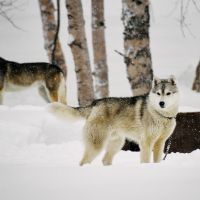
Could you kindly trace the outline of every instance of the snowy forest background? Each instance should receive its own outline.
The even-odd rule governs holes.
[[[152,66],[155,75],[163,77],[173,74],[178,77],[180,84],[186,91],[182,90],[187,100],[181,99],[183,101],[182,105],[199,107],[197,98],[190,104],[187,98],[191,92],[191,88],[195,77],[195,72],[199,59],[199,31],[199,12],[191,2],[187,9],[185,16],[185,22],[189,29],[184,26],[181,28],[179,20],[181,20],[180,5],[180,1],[162,1],[158,3],[151,1],[150,10],[151,19],[150,30],[150,45],[152,57]],[[15,28],[5,19],[1,16],[1,44],[0,55],[6,59],[21,62],[35,62],[44,61],[48,62],[47,54],[44,48],[44,42],[41,17],[38,2],[36,1],[28,1],[17,1],[13,4],[17,7],[9,10],[8,15],[12,20],[22,31]],[[124,51],[123,42],[123,24],[121,20],[122,8],[122,1],[116,1],[113,10],[113,1],[105,1],[105,21],[106,27],[105,31],[107,58],[107,62],[109,73],[109,88],[110,96],[128,96],[132,95],[129,83],[127,79],[126,66],[122,57],[113,50]],[[73,58],[69,45],[70,38],[67,29],[68,23],[65,2],[61,0],[61,14],[60,39],[67,66],[68,73],[67,77],[68,101],[70,105],[74,105],[78,104],[77,99],[77,89]],[[90,1],[82,1],[85,21],[85,27],[92,70],[93,72],[93,57],[91,19]],[[10,97],[4,102],[9,105],[19,104],[23,100],[23,104],[29,104],[40,105],[44,102],[38,98],[29,98],[32,91],[26,91],[27,95],[17,95],[14,103]],[[185,10],[187,1],[183,1],[184,5]],[[38,95],[36,91],[32,96]],[[185,31],[183,36],[182,29]],[[53,3],[56,7],[56,2]]]
[[[124,199],[153,199],[157,194],[157,199],[199,199],[199,186],[200,180],[199,169],[200,165],[199,156],[199,149],[189,154],[172,153],[168,156],[167,160],[158,165],[139,165],[139,156],[137,152],[121,152],[117,155],[113,166],[105,168],[101,164],[101,156],[95,161],[94,165],[81,168],[77,165],[82,155],[81,129],[83,125],[82,121],[73,124],[66,122],[59,121],[45,111],[46,103],[39,96],[36,87],[23,91],[5,94],[4,105],[0,106],[0,199],[4,200],[21,199],[19,200],[44,199]],[[200,10],[200,2],[192,0],[150,0],[150,43],[153,73],[158,77],[165,78],[172,74],[177,77],[181,93],[180,111],[185,112],[200,111],[200,93],[191,90],[195,77],[195,73],[200,57]],[[0,57],[17,62],[49,62],[47,52],[44,47],[43,29],[38,0],[26,0],[6,1],[0,0],[0,2],[12,2],[12,6],[7,10],[7,15],[17,27],[13,26],[5,17],[0,16]],[[117,54],[114,49],[124,53],[123,33],[124,29],[121,18],[122,10],[122,0],[104,0],[105,24],[105,40],[107,56],[107,63],[109,74],[109,96],[131,96],[132,92],[127,77],[126,67],[123,57]],[[68,25],[67,12],[64,0],[61,0],[61,23],[59,37],[67,67],[67,97],[69,105],[78,106],[77,84],[74,61],[69,44],[73,39],[69,34],[67,29]],[[85,27],[91,67],[94,72],[92,36],[91,0],[82,0]],[[53,1],[55,6],[57,1]]]

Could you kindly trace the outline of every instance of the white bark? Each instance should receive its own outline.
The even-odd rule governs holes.
[[[149,10],[149,0],[122,0],[123,3],[122,18],[124,26],[124,40],[125,56],[131,59],[124,59],[127,66],[127,73],[129,82],[134,96],[142,95],[149,92],[151,87],[151,83],[153,76],[151,57],[150,49],[149,32],[150,21]]]
[[[104,13],[104,0],[92,0],[92,34],[94,61],[94,74],[93,72],[95,83],[95,97],[97,98],[101,98],[108,97],[109,93],[108,74],[107,59],[106,52],[105,37],[104,28],[105,30]]]
[[[66,0],[66,5],[68,16],[68,31],[71,36],[69,37],[74,39],[70,41],[69,45],[71,48],[74,60],[77,80],[78,90],[78,100],[80,105],[83,106],[90,104],[93,100],[94,98],[93,83],[91,70],[90,65],[88,49],[84,26],[85,22],[84,23],[83,11],[82,7],[81,0]]]

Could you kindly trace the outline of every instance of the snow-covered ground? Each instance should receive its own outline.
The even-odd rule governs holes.
[[[200,198],[199,188],[200,184],[200,151],[197,150],[189,154],[170,154],[165,161],[159,164],[139,164],[139,152],[121,152],[116,156],[113,166],[103,167],[101,161],[102,155],[91,164],[80,168],[78,164],[81,158],[83,149],[81,131],[84,121],[73,123],[61,121],[46,112],[45,107],[46,103],[37,95],[37,90],[34,88],[26,91],[5,94],[5,105],[0,106],[0,200],[57,200],[67,199],[71,200],[110,199],[120,200],[125,199],[159,199],[196,200]],[[181,111],[200,111],[200,94],[191,91],[196,66],[199,60],[200,45],[200,15],[190,4],[187,21],[195,37],[186,32],[186,39],[181,34],[180,26],[177,20],[179,16],[179,8],[175,7],[177,0],[151,0],[151,47],[154,72],[158,76],[165,77],[172,73],[177,76],[181,92]],[[23,6],[11,12],[16,24],[21,27],[23,31],[15,29],[4,19],[0,18],[0,56],[21,62],[47,61],[46,53],[43,47],[43,39],[40,15],[37,1],[22,0]],[[120,20],[121,14],[121,0],[110,0],[105,2],[106,35],[110,83],[110,96],[130,96],[131,92],[126,76],[125,66],[121,57],[113,51],[116,49],[123,52],[123,42],[122,35],[123,27]],[[68,66],[68,101],[72,106],[77,105],[76,83],[75,79],[74,66],[71,53],[67,43],[69,39],[67,33],[67,22],[64,1],[62,1],[62,19],[60,35]],[[90,20],[90,0],[82,0],[86,22],[86,28],[91,59],[92,57]],[[174,12],[170,12],[175,8]]]
[[[81,158],[83,151],[81,140],[81,129],[84,123],[82,121],[71,124],[59,120],[47,113],[44,107],[32,106],[18,106],[11,108],[4,106],[0,106],[0,199],[5,200],[28,200],[83,199],[91,200],[94,199],[114,199],[118,200],[125,199],[177,199],[186,200],[190,199],[195,200],[199,199],[199,193],[200,175],[199,171],[200,163],[199,157],[200,149],[188,154],[170,154],[165,161],[159,164],[139,164],[139,152],[125,152],[121,151],[116,157],[112,166],[104,167],[101,162],[102,154],[91,165],[80,167],[78,164]]]

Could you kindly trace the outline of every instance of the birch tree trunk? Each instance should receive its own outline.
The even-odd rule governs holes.
[[[80,105],[83,106],[90,104],[93,101],[94,97],[93,83],[91,70],[90,65],[89,56],[86,37],[85,34],[84,24],[85,24],[83,15],[83,11],[82,7],[81,0],[66,0],[66,6],[68,14],[68,30],[70,35],[68,44],[71,48],[74,60],[77,80],[78,90],[78,100]]]
[[[52,53],[54,46],[54,41],[56,33],[57,25],[56,23],[54,14],[55,10],[54,5],[52,0],[38,0],[39,4],[40,11],[41,15],[43,30],[44,40],[45,44],[44,46],[47,52],[49,60],[49,62],[52,62]],[[57,64],[62,69],[66,77],[67,72],[67,68],[64,57],[61,47],[59,39],[57,39],[55,53],[54,60],[56,65]]]
[[[104,16],[104,0],[92,0],[92,40],[93,44],[94,64],[94,72],[93,72],[95,83],[95,97],[97,98],[101,98],[108,97],[109,93],[108,79],[108,75],[107,58],[106,53],[105,38],[104,31],[105,27]]]
[[[200,60],[199,63],[196,69],[196,75],[193,85],[192,89],[198,92],[200,92]]]
[[[127,67],[127,74],[130,85],[134,96],[142,95],[148,93],[151,87],[151,82],[153,78],[152,64],[151,59],[149,35],[150,18],[149,13],[149,0],[122,0],[123,5],[122,12],[122,19],[124,26],[124,41],[125,55],[131,59],[124,59]]]

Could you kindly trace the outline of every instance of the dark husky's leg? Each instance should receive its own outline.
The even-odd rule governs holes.
[[[48,96],[47,92],[45,88],[45,86],[41,85],[38,89],[39,95],[48,103],[50,103],[51,102]]]
[[[3,96],[4,90],[2,90],[4,89],[0,90],[0,105],[4,104],[3,103]]]
[[[51,102],[58,102],[58,93],[60,81],[60,74],[56,72],[52,71],[50,71],[48,75],[47,73],[46,82],[45,80],[47,91],[48,89],[48,95],[50,99]]]
[[[60,73],[60,80],[58,92],[58,101],[64,104],[67,104],[66,95],[66,84],[65,79],[62,73]]]
[[[56,89],[49,88],[49,95],[51,102],[58,102],[59,98],[58,100],[58,90]]]
[[[48,72],[48,75],[46,77],[46,82],[45,80],[46,86],[47,91],[48,89],[48,95],[50,99],[51,102],[60,102],[64,104],[67,104],[66,99],[66,89],[65,80],[63,74],[61,72],[55,71],[51,70],[53,71]]]

